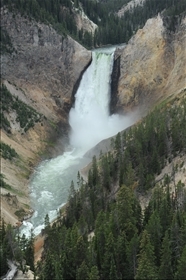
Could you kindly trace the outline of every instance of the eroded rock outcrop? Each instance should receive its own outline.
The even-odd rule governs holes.
[[[159,14],[156,18],[149,19],[143,29],[140,29],[131,39],[127,45],[123,50],[120,57],[120,76],[118,84],[118,101],[116,107],[126,111],[141,105],[144,109],[148,109],[156,102],[181,91],[186,87],[186,19],[183,19],[182,22],[175,33],[170,32],[164,27],[163,20]]]

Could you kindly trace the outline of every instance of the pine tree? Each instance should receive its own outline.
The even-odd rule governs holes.
[[[87,252],[87,244],[84,240],[82,236],[79,236],[75,246],[74,249],[75,258],[74,260],[76,267],[80,267],[80,266],[83,262],[84,261],[86,260]]]
[[[78,269],[77,268],[76,274],[76,278],[77,280],[88,279],[89,271],[88,267],[85,262],[84,260]]]
[[[97,161],[96,156],[94,156],[92,162],[92,183],[94,187],[96,184],[98,184],[99,180],[99,175]]]
[[[34,260],[34,236],[33,232],[31,232],[31,236],[30,237],[27,241],[27,245],[25,251],[25,255],[26,263],[31,267],[29,268],[33,271],[35,271]]]
[[[55,260],[54,261],[55,276],[55,279],[60,280],[64,280],[63,273],[63,267],[61,263],[61,259],[56,256]]]
[[[160,219],[157,211],[154,211],[154,212],[151,216],[146,227],[146,229],[148,232],[150,236],[150,239],[152,246],[153,244],[156,261],[156,265],[159,266],[160,258],[161,241],[162,235],[162,228],[160,223]]]
[[[78,230],[77,232],[76,224],[74,224],[73,228],[69,228],[67,231],[65,240],[64,245],[65,256],[64,258],[65,262],[64,277],[66,279],[68,279],[75,278],[76,272],[76,246],[78,238]]]
[[[44,223],[45,225],[45,233],[48,234],[50,230],[50,225],[49,216],[50,215],[46,214]]]
[[[118,279],[117,276],[117,272],[115,262],[113,256],[112,256],[110,264],[109,278],[106,279],[114,280],[112,279],[116,280]]]
[[[127,247],[126,254],[127,252],[127,272],[128,270],[127,277],[129,279],[134,279],[135,274],[136,276],[137,264],[137,256],[139,248],[139,239],[137,234],[136,233],[129,243]]]
[[[126,234],[127,240],[130,240],[133,236],[137,230],[136,225],[136,220],[134,216],[134,211],[133,206],[135,202],[135,199],[133,191],[128,187],[124,186],[122,186],[119,191],[117,196],[117,200],[116,211],[117,215],[118,225],[117,225],[120,232],[122,232],[124,229]]]
[[[166,196],[164,197],[160,206],[159,214],[160,218],[160,222],[162,226],[162,230],[165,234],[166,229],[167,230],[171,223],[173,212],[173,208],[171,207],[171,203],[169,187],[167,187],[166,194]]]
[[[1,275],[3,275],[7,272],[8,268],[7,261],[7,246],[5,241],[6,233],[5,226],[3,218],[1,223],[0,230],[0,255],[1,271]]]
[[[183,250],[182,254],[178,262],[177,271],[175,277],[177,279],[186,279],[186,244]]]
[[[138,265],[137,272],[135,276],[135,279],[149,279],[147,280],[154,279],[158,279],[157,273],[157,269],[155,265],[155,262],[154,249],[150,242],[150,238],[147,231],[145,230],[144,229],[142,236],[142,238],[140,244],[140,251],[138,259]]]
[[[180,214],[178,210],[174,215],[173,218],[170,230],[170,239],[171,243],[172,259],[172,264],[173,272],[175,272],[177,265],[178,259],[180,259],[181,255],[182,243],[182,239],[180,227],[179,222],[179,216]]]
[[[91,269],[90,274],[89,272],[88,280],[99,280],[100,279],[99,276],[99,272],[97,266],[92,266]]]
[[[105,226],[104,226],[106,222],[106,216],[104,212],[102,211],[101,210],[97,217],[96,222],[95,232],[94,245],[95,252],[97,252],[96,261],[99,271],[102,266],[104,258],[105,248],[106,241],[105,232]]]
[[[55,279],[55,267],[54,262],[55,264],[55,259],[53,255],[48,251],[47,252],[45,256],[45,260],[44,262],[42,274],[42,278],[40,279]]]
[[[102,157],[102,162],[101,160],[102,166],[102,183],[104,188],[108,190],[110,190],[110,170],[108,160],[107,155],[106,155]]]
[[[110,273],[113,274],[114,274],[116,270],[115,261],[114,262],[115,256],[115,245],[114,238],[112,233],[111,231],[107,237],[105,251],[102,267],[102,271],[104,279],[110,279]],[[112,269],[111,271],[111,267],[112,265]]]
[[[162,245],[161,254],[160,264],[159,273],[159,278],[162,279],[173,279],[173,274],[171,262],[171,257],[172,259],[171,253],[170,242],[169,238],[168,231],[166,231],[163,241]]]
[[[118,278],[121,279],[121,278],[124,279],[128,276],[126,272],[127,272],[127,244],[128,244],[124,230],[118,237],[116,243],[115,242],[116,250],[116,263]]]

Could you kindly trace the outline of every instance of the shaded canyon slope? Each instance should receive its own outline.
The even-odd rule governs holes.
[[[51,112],[52,110],[54,120],[60,119],[59,115],[65,112],[68,105],[74,85],[83,70],[89,62],[91,58],[91,52],[84,48],[70,37],[64,37],[56,33],[56,31],[50,26],[32,21],[17,14],[15,15],[3,9],[2,14],[1,27],[7,30],[6,31],[10,37],[14,50],[11,55],[3,55],[1,60],[2,66],[2,78],[9,81],[22,89],[26,91],[27,98],[35,103],[35,108],[47,117],[51,117]]]
[[[64,147],[64,138],[67,138],[69,126],[68,125],[68,113],[71,106],[71,97],[74,87],[82,73],[91,60],[91,52],[88,51],[70,37],[64,37],[60,35],[50,26],[36,22],[20,15],[11,13],[2,7],[1,12],[1,29],[10,39],[13,51],[2,53],[1,58],[1,81],[6,87],[12,95],[16,103],[17,98],[25,104],[34,109],[41,119],[26,131],[17,120],[17,111],[5,104],[6,109],[4,115],[8,120],[10,125],[9,134],[5,129],[1,128],[1,141],[14,148],[18,155],[18,158],[10,160],[2,157],[1,171],[4,181],[12,188],[1,188],[2,210],[2,216],[6,222],[15,225],[18,218],[21,219],[30,213],[29,206],[28,180],[34,166],[43,158],[61,153]],[[26,118],[23,112],[22,119]],[[56,141],[59,142],[56,149]]]

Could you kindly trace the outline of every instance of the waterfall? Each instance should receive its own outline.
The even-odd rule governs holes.
[[[92,52],[92,63],[83,75],[79,88],[75,96],[75,107],[71,109],[69,116],[69,120],[72,130],[70,136],[70,141],[72,146],[86,151],[94,146],[102,140],[114,135],[131,124],[131,120],[129,118],[120,116],[121,115],[115,114],[110,116],[109,112],[110,96],[111,75],[113,67],[115,47],[105,48],[96,50]]]
[[[47,213],[52,221],[57,215],[58,209],[68,200],[69,189],[72,179],[76,183],[77,176],[77,172],[84,166],[92,160],[84,156],[85,153],[99,142],[104,139],[114,135],[131,124],[131,119],[117,115],[109,116],[110,90],[111,76],[113,64],[115,48],[99,49],[92,52],[92,63],[85,72],[83,76],[75,96],[75,106],[70,110],[69,117],[69,123],[71,127],[70,140],[71,149],[62,155],[50,160],[43,161],[36,169],[31,179],[30,186],[32,208],[36,211],[29,221],[24,221],[21,232],[28,236],[32,227],[34,234],[39,234],[44,225],[44,219]]]
[[[78,90],[75,96],[75,107],[71,109],[69,116],[69,122],[72,129],[70,137],[71,143],[73,147],[84,149],[86,151],[96,145],[101,140],[110,136],[112,128],[109,125],[109,114],[110,92],[111,75],[113,66],[114,54],[114,48],[109,49],[103,49],[101,53],[100,50],[92,52],[92,63],[86,71],[83,76]]]

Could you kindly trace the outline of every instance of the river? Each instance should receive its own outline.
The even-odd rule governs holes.
[[[79,170],[91,161],[92,159],[84,156],[86,152],[102,140],[114,135],[132,124],[133,120],[128,117],[121,116],[117,114],[109,115],[110,94],[111,76],[113,67],[115,46],[109,48],[97,49],[92,52],[92,62],[83,75],[78,89],[75,95],[75,106],[70,110],[69,117],[69,123],[71,127],[70,138],[70,143],[65,153],[55,158],[41,162],[32,176],[30,182],[30,190],[31,206],[35,212],[29,220],[23,222],[21,229],[21,233],[29,236],[32,228],[34,235],[38,235],[44,226],[44,220],[47,213],[51,221],[56,218],[59,208],[67,202],[69,193],[69,189],[72,179],[76,184],[77,174]]]

